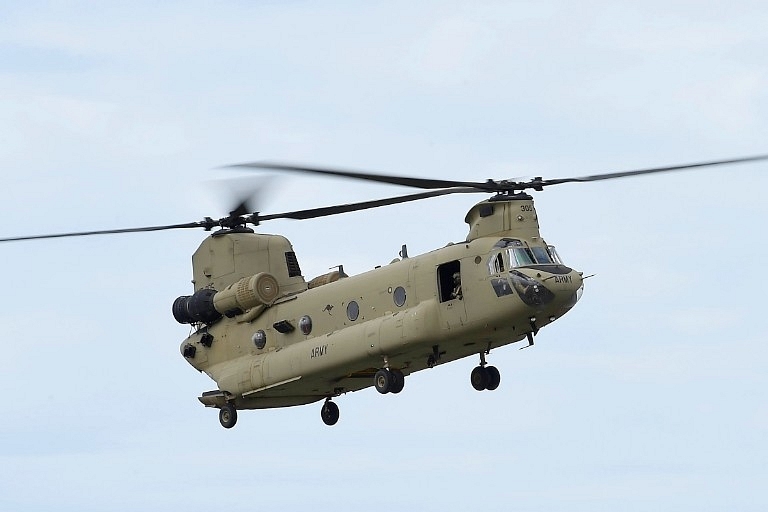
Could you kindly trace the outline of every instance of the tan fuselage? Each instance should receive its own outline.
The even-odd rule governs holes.
[[[298,292],[294,289],[271,304],[204,326],[182,343],[182,348],[195,346],[194,356],[186,358],[196,369],[206,372],[226,395],[200,400],[213,407],[228,399],[239,409],[276,407],[303,404],[372,386],[374,371],[384,367],[399,369],[406,375],[432,366],[479,353],[524,339],[566,313],[576,302],[583,282],[580,273],[558,264],[520,266],[516,268],[494,268],[489,264],[500,251],[499,240],[513,238],[535,247],[547,247],[539,235],[536,214],[531,200],[481,202],[466,216],[471,229],[468,240],[418,256],[396,261],[383,267]],[[237,237],[262,237],[270,235],[239,233]],[[254,335],[260,331],[264,344],[260,347]]]

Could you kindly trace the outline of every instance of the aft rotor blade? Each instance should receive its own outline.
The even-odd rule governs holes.
[[[698,168],[740,163],[768,160],[768,155],[757,155],[748,157],[703,162],[671,166],[660,167],[618,172],[592,175],[587,176],[544,180],[531,182],[527,188],[535,188],[534,185],[540,187],[573,182],[584,182],[597,181],[628,177],[646,174],[672,172]]]
[[[266,215],[259,215],[256,220],[261,221],[284,218],[290,219],[303,220],[351,212],[414,201],[429,198],[458,193],[474,193],[483,192],[472,187],[464,188],[453,188],[376,200],[324,207],[283,213]]]
[[[194,222],[192,223],[178,224],[158,226],[153,226],[130,228],[76,232],[37,235],[0,238],[0,242],[26,241],[32,240],[77,237],[99,235],[128,233],[157,231],[190,228],[205,228],[210,229],[208,222]]]
[[[302,166],[275,162],[253,162],[225,166],[230,168],[247,169],[262,169],[327,175],[359,180],[370,181],[426,189],[443,189],[455,187],[469,187],[484,191],[492,192],[500,190],[498,185],[492,181],[484,182],[469,182],[400,176],[379,174],[357,171],[327,168]]]

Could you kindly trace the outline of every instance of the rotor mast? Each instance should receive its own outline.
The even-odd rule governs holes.
[[[532,197],[524,192],[515,194],[502,194],[481,202],[472,207],[465,217],[465,222],[469,225],[468,242],[482,237],[499,236],[506,236],[529,240],[540,238],[539,223]]]

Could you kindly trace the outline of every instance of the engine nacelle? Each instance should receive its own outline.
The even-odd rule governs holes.
[[[180,296],[174,302],[172,308],[173,316],[178,322],[184,324],[201,323],[211,324],[223,316],[214,307],[213,302],[213,298],[217,292],[212,289],[200,289],[191,296]]]
[[[216,294],[213,299],[214,308],[224,315],[231,316],[242,313],[256,306],[269,304],[277,298],[279,291],[279,286],[275,277],[268,273],[262,272],[250,277],[243,278]]]
[[[263,272],[252,276],[243,278],[219,292],[210,288],[201,289],[190,296],[181,296],[174,301],[172,309],[174,317],[178,322],[183,324],[202,323],[211,324],[223,316],[233,317],[257,306],[270,304],[279,296],[279,286],[276,279],[271,274]]]

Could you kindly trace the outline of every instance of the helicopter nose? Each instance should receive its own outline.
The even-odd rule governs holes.
[[[567,269],[571,272],[560,274],[556,274],[547,278],[546,282],[567,310],[574,306],[580,299],[583,294],[584,286],[583,272],[578,272],[572,269]]]
[[[575,293],[575,302],[578,302],[583,294],[584,290],[584,282],[583,273],[579,271],[578,275],[579,275],[580,284],[578,288]]]
[[[522,301],[529,306],[539,308],[548,305],[559,309],[563,305],[570,309],[581,297],[580,291],[583,285],[582,274],[563,265],[545,267],[541,266],[513,269],[509,273],[510,281]]]

